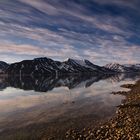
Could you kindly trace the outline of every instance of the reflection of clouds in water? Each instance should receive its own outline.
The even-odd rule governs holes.
[[[74,111],[77,114],[80,109],[82,114],[91,113],[95,112],[95,108],[101,110],[105,110],[109,109],[114,110],[115,106],[119,105],[124,97],[123,97],[119,95],[115,95],[109,94],[113,91],[126,90],[126,89],[120,87],[120,85],[128,83],[134,83],[133,79],[130,78],[124,79],[121,77],[120,79],[114,82],[110,82],[110,80],[103,79],[98,81],[95,80],[89,87],[85,88],[86,83],[91,80],[86,79],[85,82],[82,78],[82,81],[78,81],[74,82],[75,81],[72,77],[73,80],[68,82],[62,86],[56,83],[51,87],[53,87],[51,91],[41,92],[36,92],[30,89],[30,86],[28,90],[19,89],[8,87],[4,89],[4,90],[0,92],[0,120],[1,122],[3,117],[4,118],[12,115],[16,117],[14,113],[19,114],[17,115],[22,116],[21,112],[24,114],[30,114],[31,117],[33,113],[34,114],[37,114],[33,116],[37,116],[41,112],[49,113],[49,119],[51,115],[52,119],[56,116],[63,115]],[[86,109],[90,107],[92,111],[91,112]],[[75,87],[71,89],[70,89],[66,86]],[[96,114],[101,113],[99,110]],[[19,88],[21,88],[20,86],[19,84]],[[15,85],[17,85],[16,82]],[[42,85],[41,88],[43,87]]]
[[[18,89],[12,88],[8,88],[1,92],[0,97],[1,97],[0,102],[0,107],[1,113],[15,110],[29,108],[41,105],[42,104],[43,104],[48,108],[50,107],[59,105],[68,101],[69,102],[73,101],[73,100],[77,102],[79,100],[85,100],[89,98],[92,98],[94,102],[100,102],[104,104],[107,102],[107,103],[111,103],[115,100],[116,102],[121,100],[121,98],[117,96],[113,96],[109,94],[107,94],[114,90],[116,86],[117,89],[119,89],[119,87],[116,83],[116,85],[112,85],[112,83],[108,83],[104,80],[98,82],[93,84],[91,87],[87,88],[77,88],[69,90],[65,87],[53,88],[55,89],[51,91],[46,93],[42,93],[31,91],[25,91]],[[5,99],[2,98],[6,97],[5,98]]]
[[[66,98],[69,98],[66,93],[65,91],[65,94],[61,92],[61,94],[57,94],[52,92],[50,93],[46,93],[44,94],[42,93],[31,95],[30,94],[31,91],[26,91],[22,93],[27,95],[25,96],[20,95],[20,91],[19,93],[15,93],[15,91],[13,92],[14,96],[13,97],[15,98],[8,98],[3,100],[2,98],[0,101],[0,105],[1,113],[3,109],[4,113],[7,110],[11,111],[10,110],[10,109],[14,110],[19,109],[28,108],[39,105],[40,104],[45,104],[47,108],[49,104],[50,106],[50,103],[55,106],[57,104]],[[63,91],[64,93],[64,90]]]

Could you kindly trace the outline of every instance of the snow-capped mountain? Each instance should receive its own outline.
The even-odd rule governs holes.
[[[124,72],[125,71],[125,67],[124,66],[117,63],[108,63],[110,64],[106,64],[104,67],[109,69],[112,70],[119,72]]]
[[[102,67],[95,65],[89,61],[87,60],[81,60],[71,59],[66,60],[68,61],[62,62],[73,69],[71,70],[74,70],[76,72],[89,72],[102,73],[107,72],[105,71],[107,70]]]
[[[123,73],[128,72],[140,72],[140,64],[135,64],[137,65],[132,64],[134,65],[130,64],[121,65],[117,63],[111,63],[104,66],[104,67],[114,71]]]
[[[6,62],[0,61],[0,73],[4,73],[2,72],[9,66]]]
[[[140,72],[140,66],[139,64],[133,65],[121,65],[116,63],[112,63],[108,64],[103,67],[96,65],[87,60],[81,60],[71,59],[67,59],[67,60],[62,62],[58,61],[55,61],[49,58],[45,57],[41,58],[36,58],[32,60],[26,60],[16,63],[14,63],[10,65],[6,69],[5,73],[9,74],[18,75],[30,75],[34,76],[47,75],[55,75],[74,74],[84,74],[82,73],[96,75],[115,73],[118,72],[124,72],[122,73],[129,72]]]
[[[26,60],[16,63],[11,64],[6,71],[6,73],[10,74],[21,75],[54,75],[63,74],[80,73],[84,73],[89,74],[87,73],[94,74],[101,74],[105,73],[110,72],[110,70],[106,68],[95,65],[90,62],[91,61],[85,60],[81,60],[69,59],[63,62],[57,61],[55,61],[49,58],[43,57],[45,58],[38,58],[31,60]]]

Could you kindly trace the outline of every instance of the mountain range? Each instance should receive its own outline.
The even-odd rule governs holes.
[[[70,59],[70,58],[65,61],[61,62],[59,61],[55,61],[49,58],[45,57],[40,57],[42,58],[36,58],[32,60],[24,60],[20,62],[10,64],[0,61],[0,73],[4,73],[10,75],[29,75],[33,76],[52,75],[56,75],[75,74],[79,74],[100,75],[118,73],[133,73],[140,72],[140,64],[131,65],[129,64],[125,65],[121,65],[116,63],[111,63],[104,66],[99,66],[94,64],[88,60],[82,60]]]
[[[123,73],[127,73],[140,72],[140,64],[127,64],[121,65],[117,63],[111,63],[104,66],[104,67],[114,71],[117,72]]]

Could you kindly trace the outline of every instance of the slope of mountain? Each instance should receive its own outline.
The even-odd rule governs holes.
[[[110,64],[106,64],[104,67],[117,72],[124,72],[125,71],[125,67],[124,66],[117,63],[108,63]]]
[[[0,73],[2,73],[6,70],[4,69],[8,69],[6,68],[10,65],[5,62],[1,61],[0,62]]]
[[[69,59],[63,63],[66,63],[64,64],[71,66],[73,70],[74,69],[78,71],[85,72],[90,71],[88,72],[93,72],[93,71],[97,73],[100,73],[109,72],[109,69],[106,69],[106,68],[95,65],[89,61],[87,60],[81,60]]]
[[[51,59],[47,58],[37,58],[33,60],[26,60],[16,63],[11,64],[6,71],[6,73],[10,74],[21,75],[32,75],[36,74],[40,75],[47,74],[54,74],[59,70],[58,65],[60,64],[56,62]]]
[[[131,65],[132,64],[121,65],[117,63],[111,63],[104,66],[104,67],[114,71],[117,72],[125,73],[125,72],[129,73],[140,72],[140,64],[133,65],[135,64]]]
[[[112,71],[109,69],[92,64],[90,61],[86,60],[82,60],[68,59],[68,60],[63,62],[57,61],[55,61],[49,58],[43,57],[45,58],[38,58],[31,60],[26,60],[16,63],[11,64],[6,71],[6,73],[10,74],[19,75],[50,75],[67,74],[76,73],[81,74],[79,73],[84,73],[88,74],[89,73],[94,75],[95,74],[102,74],[107,73]]]
[[[34,76],[47,75],[55,75],[74,74],[84,74],[82,73],[96,75],[110,74],[118,72],[121,73],[129,72],[131,73],[136,72],[140,72],[140,64],[132,65],[121,65],[116,63],[112,63],[108,64],[103,67],[96,65],[87,60],[81,60],[69,59],[63,62],[57,61],[55,61],[49,58],[45,57],[42,58],[36,58],[32,60],[26,60],[16,63],[14,63],[10,65],[3,63],[2,62],[0,66],[4,69],[1,69],[6,71],[4,72],[8,74],[19,75],[30,75]]]
[[[124,66],[136,69],[136,70],[140,70],[140,64],[125,64]]]

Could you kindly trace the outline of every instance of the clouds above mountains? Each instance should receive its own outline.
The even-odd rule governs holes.
[[[56,59],[63,60],[70,57],[81,59],[88,59],[97,64],[103,65],[103,64],[114,61],[121,63],[139,63],[140,59],[140,56],[138,52],[140,52],[140,12],[139,8],[140,4],[139,0],[129,1],[131,0],[103,0],[101,1],[95,0],[39,0],[41,1],[36,0],[1,0],[0,3],[0,55],[1,55],[0,59],[10,62],[15,61],[19,61],[23,59],[30,59],[34,57],[38,57],[45,56],[50,57]]]

